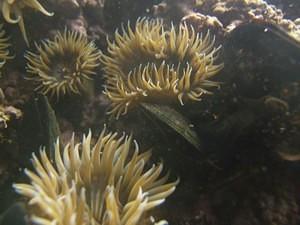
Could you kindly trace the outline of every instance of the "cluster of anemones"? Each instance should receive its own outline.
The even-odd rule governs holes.
[[[29,199],[29,204],[32,208],[30,220],[35,224],[46,225],[120,225],[132,225],[139,224],[145,217],[145,212],[161,204],[174,190],[178,181],[166,184],[169,175],[160,176],[163,169],[163,164],[153,165],[147,169],[147,163],[151,155],[149,151],[140,154],[138,145],[134,140],[134,149],[132,149],[132,137],[124,135],[117,139],[117,133],[106,133],[104,129],[94,145],[91,144],[91,133],[83,137],[82,143],[75,143],[74,137],[62,150],[58,140],[55,146],[55,159],[49,159],[45,150],[41,150],[39,158],[33,153],[33,164],[35,172],[26,169],[25,172],[31,181],[31,184],[13,184],[17,192]]]
[[[150,102],[173,101],[178,99],[182,106],[186,100],[201,100],[203,94],[210,93],[208,88],[218,86],[218,83],[208,80],[214,75],[221,70],[224,64],[215,64],[217,53],[220,47],[214,47],[214,38],[211,38],[209,32],[203,37],[194,31],[193,27],[185,24],[180,24],[178,29],[173,26],[168,30],[165,29],[162,20],[158,19],[149,20],[145,19],[141,19],[136,22],[134,31],[129,24],[126,30],[123,26],[121,35],[118,30],[115,33],[115,42],[108,42],[108,55],[102,55],[101,60],[104,66],[105,78],[106,78],[105,93],[111,101],[111,110],[109,113],[114,115],[118,118],[121,114],[126,114],[129,108],[141,102]]]
[[[58,97],[69,93],[78,93],[85,88],[84,84],[94,73],[100,61],[103,62],[106,80],[104,93],[111,99],[111,109],[109,113],[117,117],[127,113],[128,109],[142,102],[178,101],[182,106],[188,100],[198,101],[202,99],[202,95],[210,93],[210,87],[219,87],[219,83],[209,79],[222,69],[223,64],[216,64],[217,53],[220,47],[214,47],[215,40],[209,32],[205,35],[199,34],[191,27],[183,23],[176,27],[172,26],[166,30],[162,20],[158,19],[148,20],[139,18],[133,30],[129,23],[127,28],[123,27],[121,34],[116,30],[114,42],[108,42],[108,55],[100,53],[93,42],[89,42],[86,36],[72,31],[57,34],[52,40],[43,41],[41,45],[36,45],[37,53],[28,52],[25,56],[28,61],[27,68],[30,79],[37,83],[36,89],[44,94]],[[26,169],[25,172],[31,180],[31,184],[14,184],[17,192],[29,199],[30,213],[30,219],[34,224],[47,225],[132,225],[139,224],[145,217],[146,212],[162,203],[175,189],[178,182],[166,183],[169,175],[161,176],[163,168],[162,162],[147,169],[147,163],[150,157],[150,152],[139,153],[138,144],[134,141],[134,150],[131,154],[132,137],[124,135],[118,139],[116,133],[108,133],[104,130],[94,145],[91,144],[91,133],[83,137],[82,142],[76,144],[73,137],[62,150],[58,140],[55,146],[54,160],[47,157],[46,150],[41,150],[39,158],[33,153],[33,164],[35,172]]]
[[[30,75],[28,78],[34,81],[37,85],[36,89],[44,94],[48,94],[51,96],[59,97],[71,92],[76,93],[80,93],[85,87],[86,80],[89,80],[95,73],[94,69],[98,66],[99,62],[100,53],[93,42],[88,41],[87,37],[80,33],[73,31],[68,31],[66,30],[62,33],[58,33],[54,38],[54,40],[49,40],[43,41],[41,45],[36,45],[37,49],[37,53],[28,52],[25,57],[28,59],[27,70]]]
[[[2,11],[2,15],[7,22],[10,23],[18,23],[24,39],[25,40],[27,44],[29,44],[26,33],[25,28],[22,10],[26,7],[42,12],[44,15],[51,16],[53,15],[53,13],[49,13],[37,0],[0,0],[0,7]]]

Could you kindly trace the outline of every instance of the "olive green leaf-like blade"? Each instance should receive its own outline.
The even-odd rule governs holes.
[[[49,103],[48,99],[45,96],[45,103],[47,116],[48,122],[47,126],[48,136],[48,148],[51,149],[53,148],[53,145],[58,137],[60,133],[59,128],[57,121],[56,116],[54,111]]]
[[[54,145],[60,133],[59,126],[56,117],[55,112],[52,108],[49,102],[47,97],[43,95],[40,95],[38,99],[38,103],[41,120],[42,127],[44,134],[45,138],[44,143],[45,141],[46,148],[50,153],[50,157],[54,156],[54,150],[53,152]]]
[[[181,114],[175,110],[167,106],[145,103],[141,103],[142,107],[144,108],[158,118],[158,119],[166,124],[178,133],[197,149],[200,150],[200,142],[198,137],[196,133],[192,128],[192,124],[188,122],[188,120]]]
[[[28,222],[28,221],[26,218],[26,211],[25,206],[23,203],[17,202],[7,209],[7,210],[0,214],[0,225],[29,225]]]

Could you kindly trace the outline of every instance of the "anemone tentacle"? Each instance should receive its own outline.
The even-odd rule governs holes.
[[[48,12],[37,0],[0,0],[0,8],[2,12],[2,15],[6,22],[14,24],[14,23],[18,23],[24,39],[27,45],[29,45],[29,42],[26,33],[23,16],[22,10],[26,7],[31,8],[42,13],[47,16],[53,16],[53,13]]]
[[[3,28],[3,24],[0,24],[0,68],[2,68],[6,62],[6,60],[14,58],[11,56],[9,51],[8,49],[10,45],[8,41],[9,39],[6,35],[6,33]]]

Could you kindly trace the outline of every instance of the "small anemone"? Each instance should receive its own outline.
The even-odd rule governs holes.
[[[0,68],[2,68],[6,62],[7,59],[10,59],[14,57],[10,56],[8,48],[9,48],[10,44],[8,42],[9,38],[5,36],[7,35],[6,34],[3,28],[3,26],[4,25],[0,24]]]
[[[0,104],[0,128],[5,127],[3,128],[7,128],[8,126],[7,124],[10,120],[11,119],[9,114],[6,112],[5,107],[4,105]]]
[[[91,79],[91,76],[95,74],[94,70],[99,64],[100,51],[96,47],[94,43],[88,41],[87,37],[78,32],[65,30],[64,33],[58,33],[54,38],[54,40],[44,40],[41,45],[36,45],[37,53],[28,52],[24,57],[28,60],[27,67],[27,71],[30,75],[28,79],[35,81],[37,84],[36,90],[46,95],[47,94],[58,97],[66,94],[75,93],[79,94],[84,88],[84,81]]]
[[[192,26],[184,24],[180,24],[177,30],[172,24],[170,30],[165,30],[162,19],[157,19],[149,20],[144,18],[137,20],[134,31],[129,24],[126,29],[123,25],[121,35],[118,29],[115,33],[115,42],[108,41],[108,55],[102,54],[101,61],[103,63],[106,80],[105,88],[104,92],[111,101],[111,109],[108,113],[118,117],[127,113],[128,109],[133,107],[141,102],[152,102],[173,101],[178,99],[182,106],[186,100],[201,101],[202,95],[211,93],[208,89],[212,87],[218,87],[219,83],[208,80],[223,68],[223,64],[215,64],[217,57],[217,53],[220,47],[214,47],[215,38],[211,36],[209,32],[204,36],[195,32]]]
[[[52,14],[54,13],[50,13],[36,0],[0,0],[0,7],[2,11],[2,15],[7,22],[10,23],[15,24],[13,23],[18,23],[24,39],[28,46],[28,44],[29,44],[26,33],[24,23],[22,10],[26,7],[39,11],[45,15],[50,16],[54,15]]]
[[[14,119],[20,119],[22,116],[22,111],[12,106],[2,104],[1,102],[0,105],[0,129],[3,128],[7,128],[10,121]]]
[[[153,164],[147,170],[147,163],[151,155],[149,151],[140,154],[138,144],[134,140],[134,151],[131,153],[132,137],[124,135],[117,139],[117,133],[110,133],[106,134],[104,129],[95,144],[91,146],[91,133],[83,137],[82,143],[75,143],[74,136],[62,151],[58,140],[55,146],[55,158],[52,162],[48,157],[45,150],[41,150],[39,158],[33,153],[33,165],[36,172],[32,172],[27,169],[24,171],[31,180],[31,184],[14,184],[14,187],[17,192],[29,199],[28,204],[32,207],[30,219],[34,224],[45,225],[55,224],[60,225],[133,225],[140,224],[145,218],[145,213],[164,202],[166,198],[174,191],[178,181],[167,183],[168,175],[160,176],[163,169],[163,164]]]

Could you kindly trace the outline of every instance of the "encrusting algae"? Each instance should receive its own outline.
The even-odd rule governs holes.
[[[115,33],[115,42],[108,42],[108,51],[107,55],[102,54],[101,61],[104,66],[104,70],[106,81],[104,92],[111,101],[111,109],[109,114],[113,114],[116,118],[127,113],[128,109],[133,107],[141,102],[175,101],[177,98],[182,106],[186,100],[198,101],[202,99],[202,95],[210,93],[207,89],[211,87],[218,87],[219,83],[208,80],[223,68],[223,64],[215,64],[217,53],[220,47],[214,47],[214,40],[208,32],[204,37],[195,32],[192,26],[185,24],[180,24],[177,30],[172,24],[171,30],[165,30],[163,20],[159,19],[155,19],[149,20],[144,18],[137,21],[134,30],[132,30],[129,23],[127,29],[123,27],[121,35],[118,29]]]
[[[149,169],[145,169],[147,163],[151,155],[150,151],[139,154],[139,149],[137,144],[134,140],[135,151],[131,154],[132,137],[124,135],[117,139],[117,133],[106,133],[104,128],[95,145],[91,146],[91,132],[86,136],[84,136],[81,143],[74,143],[74,136],[62,151],[58,140],[55,146],[55,158],[53,162],[47,156],[45,149],[41,150],[39,158],[33,153],[33,165],[36,172],[32,172],[27,169],[24,171],[31,180],[31,184],[14,184],[15,191],[29,199],[28,205],[32,207],[32,214],[30,218],[34,224],[47,225],[53,224],[60,225],[131,225],[140,224],[145,217],[145,213],[164,202],[166,198],[174,191],[178,181],[165,184],[168,179],[168,174],[162,177],[160,175],[163,169],[163,164],[154,165]]]
[[[41,45],[36,45],[37,53],[28,52],[25,56],[28,62],[27,65],[27,72],[31,75],[27,78],[37,83],[36,90],[46,95],[55,96],[58,98],[66,94],[74,93],[79,94],[84,88],[84,81],[91,79],[91,76],[95,74],[95,69],[99,64],[100,52],[97,48],[94,42],[89,42],[86,36],[78,32],[65,30],[64,33],[58,33],[54,38],[54,40],[49,40],[43,41]]]
[[[0,7],[2,11],[2,15],[6,22],[11,23],[13,24],[18,23],[24,39],[27,45],[29,44],[26,33],[23,16],[23,8],[27,7],[39,11],[45,15],[48,16],[52,16],[53,14],[54,13],[50,13],[36,0],[0,0]]]

